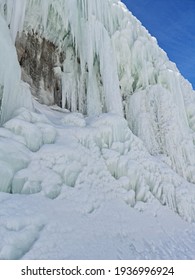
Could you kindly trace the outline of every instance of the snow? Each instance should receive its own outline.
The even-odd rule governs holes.
[[[155,203],[148,204],[144,211],[132,208],[127,205],[120,200],[114,197],[110,197],[98,207],[94,204],[92,209],[85,205],[88,200],[81,201],[80,196],[81,192],[77,194],[66,191],[66,198],[62,196],[56,200],[49,200],[43,197],[37,196],[14,196],[6,195],[1,201],[1,215],[4,214],[1,224],[0,230],[1,240],[0,246],[1,250],[1,258],[6,259],[73,259],[194,259],[194,227],[182,220],[167,208]]]
[[[105,114],[98,117],[89,117],[85,118],[80,114],[57,111],[35,103],[35,111],[42,111],[42,114],[33,112],[33,120],[44,119],[57,131],[54,144],[42,144],[38,151],[32,153],[28,147],[25,148],[28,156],[27,162],[16,171],[12,171],[15,167],[13,159],[8,164],[2,163],[3,169],[1,169],[6,182],[1,181],[1,185],[8,187],[0,191],[10,192],[10,187],[12,194],[1,193],[0,197],[1,201],[0,252],[1,259],[61,259],[117,258],[128,259],[140,258],[147,259],[186,258],[190,259],[194,258],[194,249],[192,245],[194,241],[194,224],[189,222],[195,219],[195,195],[194,186],[175,173],[169,166],[157,158],[150,155],[144,146],[143,142],[133,135],[124,119],[116,114]],[[21,120],[25,115],[30,131],[32,122],[31,112],[20,110],[20,114],[10,121]],[[4,133],[7,146],[13,142],[9,134]],[[14,140],[15,144],[20,146],[19,140]],[[38,127],[39,122],[34,122],[33,126]],[[80,125],[80,120],[85,121],[85,125]],[[12,131],[12,134],[17,134],[17,129]],[[169,247],[171,243],[172,249],[168,250]],[[16,151],[17,156],[22,155]],[[9,126],[3,130],[9,130]]]
[[[0,161],[0,178],[1,176],[0,191],[3,192],[10,192],[11,188],[12,179],[14,174],[14,173],[11,167],[10,166],[10,165],[3,161]]]
[[[195,259],[195,186],[195,155],[194,150],[195,136],[194,131],[195,127],[194,92],[189,84],[181,75],[175,66],[158,46],[156,41],[118,0],[82,0],[28,1],[0,0],[0,39],[0,115],[1,119],[0,140],[0,259],[173,259]],[[62,108],[55,106],[50,108],[32,100],[29,85],[21,81],[21,72],[13,42],[22,31],[31,33],[32,29],[49,40],[66,53],[63,65],[56,65],[54,73],[62,79]]]

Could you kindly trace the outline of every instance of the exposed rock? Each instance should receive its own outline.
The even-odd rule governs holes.
[[[16,47],[18,55],[19,62],[21,66],[22,70],[22,79],[30,85],[32,94],[42,103],[49,105],[56,104],[60,106],[62,98],[62,93],[61,74],[60,70],[65,57],[65,54],[59,51],[55,45],[44,38],[42,38],[36,33],[32,32],[27,34],[23,32],[20,37],[17,38],[16,43]],[[55,70],[58,69],[58,71]]]

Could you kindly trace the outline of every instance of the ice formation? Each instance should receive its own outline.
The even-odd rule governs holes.
[[[166,54],[136,18],[117,0],[0,0],[0,62],[0,115],[1,119],[0,138],[0,191],[16,195],[42,194],[45,198],[56,199],[78,199],[85,212],[89,214],[97,211],[105,201],[117,199],[129,207],[143,212],[147,203],[158,203],[169,207],[187,221],[195,221],[195,154],[194,150],[195,136],[195,105],[194,92],[189,82],[182,77],[174,63],[170,62]],[[62,108],[55,106],[49,108],[31,99],[29,84],[21,82],[21,72],[14,44],[24,34],[36,33],[37,39],[44,38],[56,46],[58,52],[64,54],[64,60],[55,65],[54,73],[61,81]],[[27,247],[33,243],[45,223],[39,220],[35,222],[34,235],[29,235],[28,245],[15,255],[14,245],[8,245],[9,251],[0,242],[0,258],[18,258],[24,255]],[[35,201],[40,198],[32,196]]]
[[[21,81],[21,72],[19,64],[17,58],[16,51],[12,43],[9,32],[8,33],[8,28],[2,17],[0,17],[0,31],[1,35],[0,48],[0,59],[1,63],[0,70],[0,112],[1,110],[0,117],[0,123],[2,124],[12,116],[13,111],[23,106],[27,108],[32,109],[31,95],[30,90],[28,85]]]

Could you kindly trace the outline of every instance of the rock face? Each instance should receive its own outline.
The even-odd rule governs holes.
[[[21,36],[16,41],[16,46],[18,57],[19,62],[21,66],[22,72],[22,80],[28,83],[31,87],[32,94],[42,103],[49,105],[54,104],[61,105],[62,95],[61,72],[62,63],[64,60],[64,53],[59,51],[55,45],[51,42],[41,37],[36,33],[32,31],[32,32],[27,34],[23,32]]]

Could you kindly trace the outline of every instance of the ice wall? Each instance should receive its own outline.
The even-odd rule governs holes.
[[[3,123],[10,118],[15,110],[23,106],[27,108],[32,109],[31,96],[29,86],[21,81],[21,72],[20,67],[18,62],[15,48],[10,36],[10,33],[4,20],[0,15],[0,32],[1,36],[0,45],[0,123]]]
[[[18,5],[18,1],[1,1],[1,9],[10,25],[13,40],[15,40],[18,31],[24,30],[28,32],[34,31],[38,33],[54,43],[61,49],[67,49],[67,45],[72,44],[73,54],[69,61],[65,61],[65,70],[62,75],[62,80],[71,80],[71,84],[75,86],[75,90],[71,90],[67,87],[63,87],[63,107],[68,107],[72,110],[78,109],[83,112],[88,113],[92,112],[94,107],[98,107],[96,112],[100,112],[104,106],[105,111],[116,112],[122,116],[122,107],[117,70],[117,65],[112,45],[112,41],[107,26],[113,30],[112,15],[110,8],[112,3],[109,1],[33,1],[24,1]],[[101,81],[98,89],[96,101],[100,100],[99,104],[94,104],[93,98],[88,98],[88,90],[94,86],[89,83],[93,83],[99,78],[94,75],[94,69],[97,65],[96,60],[98,61],[99,74]],[[67,62],[70,69],[74,68],[76,73],[71,78],[67,69]],[[11,18],[5,14],[5,10],[9,10],[8,14],[12,14]],[[79,66],[74,67],[75,62],[79,60]],[[95,73],[98,74],[96,68]]]
[[[194,183],[195,163],[194,149],[195,109],[194,92],[188,82],[182,77],[174,63],[170,62],[166,54],[158,45],[156,41],[141,24],[125,7],[119,0],[52,0],[45,1],[33,0],[26,1],[0,0],[0,9],[8,23],[13,41],[17,36],[17,32],[35,33],[53,43],[59,50],[65,52],[64,61],[56,66],[56,70],[62,81],[62,107],[74,111],[78,111],[88,115],[99,115],[103,112],[113,112],[125,117],[131,129],[144,143],[151,155],[158,156],[180,175]]]
[[[15,40],[18,30],[21,34],[21,31],[37,33],[41,36],[54,43],[59,49],[64,51],[66,55],[63,65],[56,65],[62,68],[61,78],[63,86],[62,91],[62,106],[73,111],[79,110],[80,112],[94,115],[103,112],[114,112],[120,115],[125,115],[129,120],[129,104],[131,96],[134,92],[148,88],[154,85],[158,84],[170,91],[174,101],[178,107],[180,116],[183,123],[187,124],[187,119],[183,97],[183,92],[187,90],[181,86],[181,76],[174,64],[169,61],[164,51],[159,48],[155,39],[151,37],[141,24],[125,7],[119,0],[54,0],[42,1],[32,0],[28,1],[0,0],[0,6],[1,12],[4,16],[9,24],[13,41]]]

